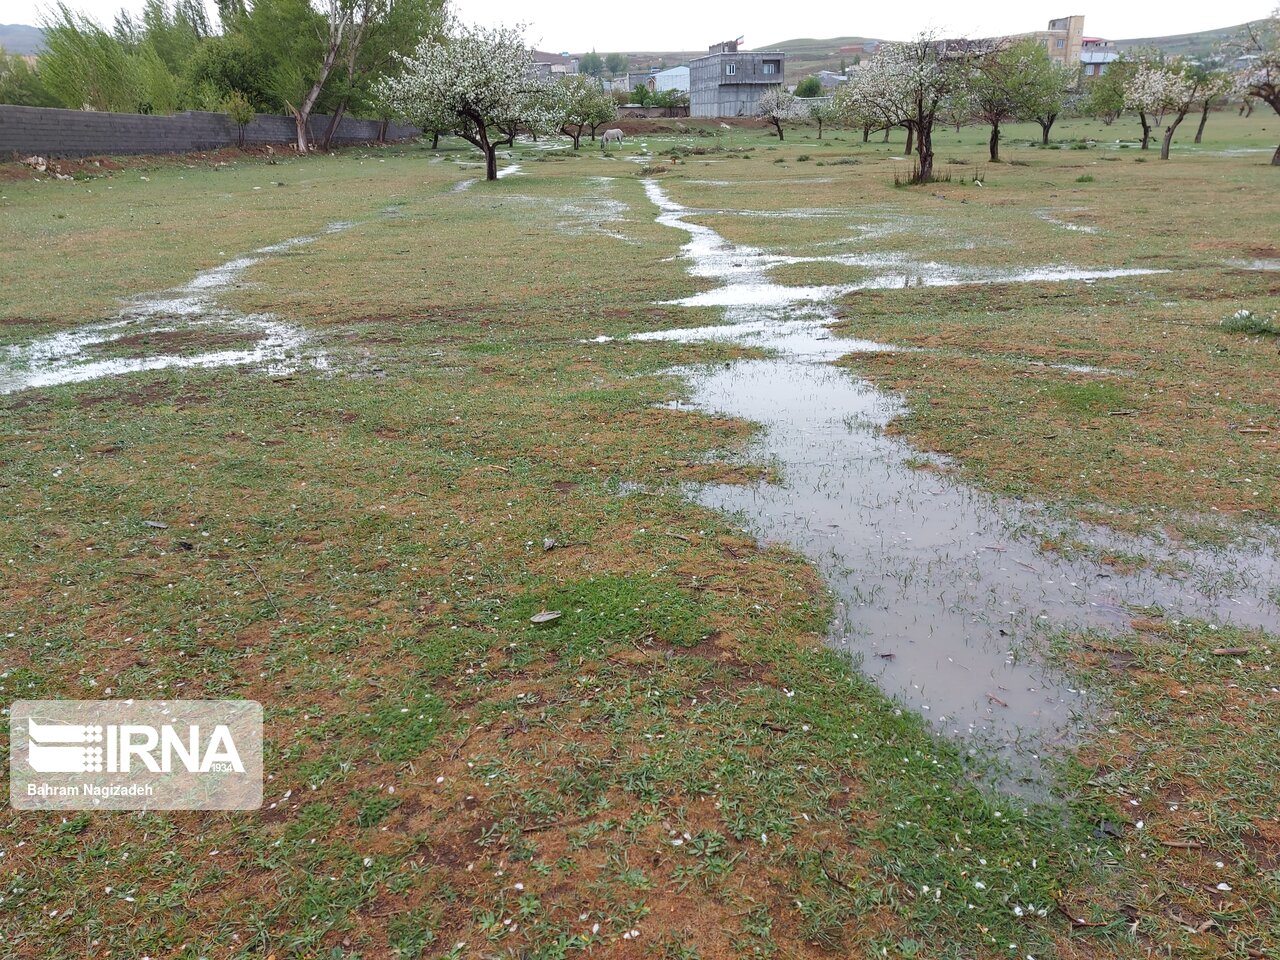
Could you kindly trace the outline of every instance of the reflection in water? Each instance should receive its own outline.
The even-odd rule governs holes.
[[[687,232],[691,275],[721,280],[721,287],[679,302],[725,304],[726,325],[641,334],[635,339],[689,341],[725,340],[772,349],[776,358],[679,370],[692,384],[691,408],[749,419],[765,426],[751,456],[780,465],[783,483],[700,487],[694,495],[705,505],[743,515],[760,538],[790,545],[819,565],[839,602],[831,644],[860,656],[863,668],[893,695],[931,720],[942,732],[986,742],[1027,777],[1034,774],[1042,748],[1068,742],[1089,707],[1086,697],[1025,652],[1022,645],[1045,627],[1075,626],[1123,631],[1133,606],[1155,605],[1187,615],[1277,629],[1280,612],[1263,591],[1280,578],[1273,552],[1256,548],[1214,552],[1179,551],[1172,557],[1185,573],[1176,578],[1146,571],[1124,576],[1093,559],[1047,554],[1018,530],[1045,520],[1033,509],[969,489],[928,469],[932,460],[882,430],[902,409],[899,401],[826,362],[851,352],[893,349],[879,344],[833,337],[827,328],[835,316],[825,301],[859,285],[819,288],[782,286],[767,279],[768,268],[796,260],[730,244],[713,230],[685,219],[692,212],[669,201],[657,182],[645,186],[660,211],[659,222]],[[1157,557],[1170,553],[1162,543],[1119,536],[1105,528],[1078,525],[1071,539],[1096,548]],[[1140,272],[1049,268],[1000,275],[1002,280],[1083,279]],[[927,283],[988,281],[945,268],[924,278]]]

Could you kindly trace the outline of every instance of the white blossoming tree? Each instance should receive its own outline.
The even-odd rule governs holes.
[[[593,138],[598,127],[617,118],[618,112],[616,102],[611,95],[605,92],[599,80],[587,74],[578,74],[564,76],[558,83],[564,117],[562,131],[572,139],[574,151],[579,149],[583,130],[589,129]]]
[[[519,29],[471,27],[453,24],[441,40],[427,39],[411,55],[402,58],[404,72],[383,82],[379,92],[384,102],[398,115],[431,131],[444,127],[476,146],[484,154],[487,180],[497,180],[497,146],[518,124],[537,131],[557,130],[562,122],[554,98],[549,96],[547,85],[531,76],[532,54]]]
[[[755,113],[773,125],[780,141],[785,140],[783,124],[801,120],[802,114],[798,99],[792,94],[779,87],[766,92],[760,99]]]
[[[932,133],[939,114],[965,97],[971,77],[972,45],[962,41],[941,41],[923,33],[910,43],[883,43],[874,57],[844,86],[852,88],[842,102],[862,116],[880,116],[886,127],[903,126],[914,140],[918,163],[912,182],[925,183],[932,181],[934,162]]]
[[[1280,115],[1280,8],[1276,8],[1270,17],[1258,23],[1248,24],[1232,46],[1232,51],[1245,64],[1236,75],[1237,88],[1247,104],[1253,99],[1262,100]],[[1273,166],[1280,166],[1280,147],[1277,147],[1271,162]]]
[[[1142,149],[1148,149],[1153,122],[1160,124],[1167,112],[1176,117],[1166,131],[1161,150],[1162,159],[1167,159],[1173,134],[1191,106],[1194,85],[1185,75],[1179,62],[1166,63],[1148,62],[1139,65],[1125,89],[1125,105],[1137,112],[1143,129]]]

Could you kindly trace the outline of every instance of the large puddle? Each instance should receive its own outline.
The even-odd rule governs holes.
[[[850,290],[922,285],[1032,281],[1086,281],[1150,271],[1049,267],[1017,271],[983,271],[874,255],[797,258],[732,244],[713,230],[688,219],[700,213],[673,203],[656,181],[646,181],[647,196],[659,207],[659,222],[690,235],[682,251],[692,275],[717,280],[718,287],[677,303],[723,306],[725,324],[636,335],[636,339],[687,342],[724,340],[770,349],[773,357],[679,371],[692,384],[691,408],[753,420],[765,427],[750,456],[779,466],[783,482],[696,488],[700,503],[744,516],[749,531],[767,541],[789,544],[819,565],[839,602],[831,644],[860,656],[863,668],[903,704],[920,712],[942,732],[982,743],[1009,762],[1016,776],[1035,783],[1043,751],[1069,742],[1092,710],[1088,695],[1054,674],[1029,652],[1046,631],[1067,626],[1125,630],[1138,607],[1158,606],[1172,614],[1277,629],[1280,611],[1267,592],[1280,578],[1274,552],[1258,543],[1212,552],[1176,551],[1165,544],[1119,536],[1104,528],[1072,523],[1070,540],[1085,546],[1071,558],[1042,551],[1034,532],[1053,522],[1033,508],[977,492],[929,470],[932,460],[882,429],[901,409],[900,401],[828,362],[845,354],[893,347],[832,336],[833,299]],[[870,275],[837,286],[795,287],[773,283],[767,272],[778,264],[818,261],[862,266]],[[1095,550],[1150,557],[1155,569],[1176,564],[1175,574],[1121,574],[1097,560]],[[1111,373],[1063,365],[1075,373]]]
[[[275,375],[291,372],[305,366],[323,370],[329,366],[323,352],[309,348],[307,331],[268,314],[243,314],[218,305],[218,295],[240,281],[247,269],[270,256],[282,254],[320,239],[319,235],[291,238],[256,250],[253,255],[238,257],[200,273],[182,287],[130,298],[114,320],[61,332],[27,343],[0,349],[0,394],[154,370],[251,366],[260,367]],[[149,344],[168,344],[173,352],[135,355]],[[344,221],[330,224],[323,233],[332,234],[354,226]]]

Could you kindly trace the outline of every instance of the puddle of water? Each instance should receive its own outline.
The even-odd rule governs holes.
[[[1125,630],[1133,607],[1156,605],[1183,615],[1278,629],[1280,611],[1265,591],[1280,578],[1274,550],[1248,545],[1217,552],[1174,551],[1157,542],[1120,537],[1106,528],[1073,524],[1071,538],[1088,546],[1175,561],[1188,571],[1179,579],[1146,571],[1127,576],[1085,557],[1070,559],[1040,551],[1038,539],[1020,533],[1048,522],[1032,508],[998,500],[919,467],[932,459],[883,432],[901,402],[826,362],[854,351],[895,349],[883,344],[834,338],[828,328],[835,315],[828,301],[865,283],[831,287],[785,287],[764,276],[776,263],[842,258],[789,258],[731,244],[712,229],[685,219],[694,212],[670,201],[659,184],[646,180],[646,193],[659,209],[658,221],[690,235],[683,249],[691,275],[719,280],[720,287],[677,303],[725,306],[725,325],[643,333],[633,339],[687,342],[725,340],[772,349],[775,358],[677,370],[692,385],[691,408],[756,421],[765,427],[750,456],[781,467],[782,484],[699,486],[693,495],[704,505],[743,516],[754,535],[796,548],[820,567],[839,603],[831,644],[861,657],[862,666],[885,690],[933,722],[940,732],[981,741],[1034,785],[1043,751],[1069,743],[1093,708],[1086,694],[1046,669],[1023,649],[1046,629],[1070,626]],[[1054,267],[1001,273],[927,264],[922,285],[1083,279],[1150,272]],[[1106,372],[1076,365],[1056,364],[1074,372]]]
[[[1069,231],[1091,234],[1095,234],[1099,231],[1095,226],[1077,223],[1063,219],[1048,211],[1039,211],[1035,216],[1047,223]],[[1057,211],[1063,213],[1080,213],[1085,211],[1078,209]]]
[[[307,349],[308,333],[269,314],[243,314],[218,306],[217,295],[240,279],[247,269],[265,259],[316,241],[317,236],[294,237],[256,250],[255,255],[238,257],[199,273],[183,287],[131,298],[114,320],[58,333],[0,351],[0,394],[149,371],[255,365],[276,376],[305,366],[327,370],[329,362],[322,352]],[[130,338],[181,332],[207,332],[211,335],[241,334],[253,344],[242,349],[221,349],[192,354],[164,354],[151,356],[100,358],[99,348]],[[323,233],[332,234],[352,227],[350,221],[331,223]]]
[[[1255,271],[1275,271],[1280,270],[1280,260],[1274,259],[1230,259],[1223,262],[1227,265],[1240,269]]]
[[[512,176],[522,175],[523,169],[521,164],[511,164],[496,171],[499,180]],[[458,182],[451,187],[450,192],[455,194],[467,192],[479,182],[480,178],[472,178]],[[459,166],[466,167],[484,166],[483,164],[467,163],[459,163]]]

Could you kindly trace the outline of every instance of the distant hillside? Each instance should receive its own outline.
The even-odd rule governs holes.
[[[1232,39],[1247,25],[1245,24],[1203,32],[1171,36],[1125,39],[1115,41],[1120,49],[1132,49],[1138,47],[1153,47],[1173,56],[1183,56],[1193,58],[1201,58],[1213,55],[1223,43]]]
[[[881,42],[871,38],[852,36],[821,39],[801,38],[760,45],[751,49],[784,51],[787,55],[786,79],[789,84],[822,70],[839,70],[842,64],[850,65],[858,59],[857,53],[840,53],[841,49],[861,44]],[[1236,37],[1243,24],[1218,29],[1174,36],[1122,39],[1115,41],[1119,48],[1154,47],[1170,55],[1203,58],[1212,56],[1222,43]],[[705,54],[701,51],[650,51],[626,53],[631,70],[638,71],[661,65],[671,66]]]
[[[43,32],[38,28],[26,25],[16,24],[4,25],[0,23],[0,45],[7,53],[24,55],[39,53],[43,48]]]

